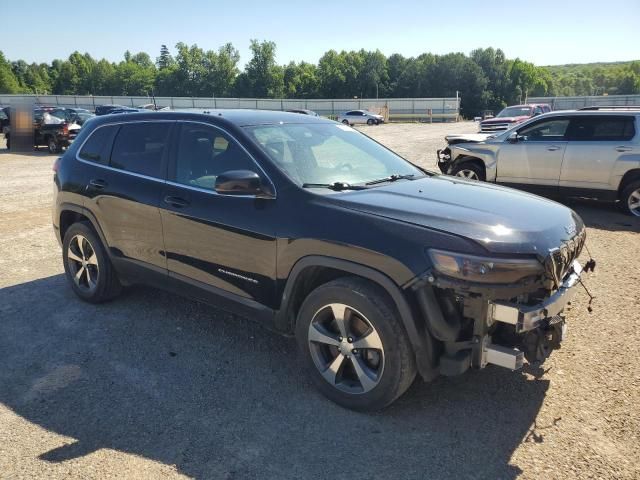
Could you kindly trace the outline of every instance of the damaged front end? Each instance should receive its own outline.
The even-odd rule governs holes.
[[[584,230],[543,259],[521,259],[487,258],[430,250],[434,267],[411,285],[431,335],[441,342],[442,348],[439,357],[439,372],[446,376],[461,374],[469,368],[484,368],[489,363],[515,370],[521,368],[525,361],[537,365],[545,361],[553,350],[559,348],[566,334],[565,307],[571,302],[584,270],[577,259],[583,247],[586,235]]]

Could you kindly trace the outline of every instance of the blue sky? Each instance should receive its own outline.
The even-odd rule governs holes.
[[[67,57],[73,50],[88,51],[93,57],[120,60],[125,50],[148,52],[154,59],[159,53],[160,45],[165,44],[172,48],[177,42],[194,43],[205,49],[215,49],[229,41],[240,50],[242,67],[249,58],[248,45],[251,38],[274,40],[277,45],[277,59],[279,63],[302,60],[314,62],[328,49],[379,49],[386,55],[397,52],[409,57],[425,52],[444,53],[456,51],[468,53],[476,47],[501,47],[509,58],[519,57],[540,65],[640,59],[640,0],[577,1],[573,0],[449,1],[389,0],[350,1],[322,0],[233,0],[116,0],[59,2],[52,8],[51,0],[0,0],[1,49],[7,58],[38,62]]]

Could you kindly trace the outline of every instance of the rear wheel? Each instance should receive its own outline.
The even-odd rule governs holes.
[[[120,293],[121,287],[114,269],[99,238],[88,224],[79,222],[70,226],[65,234],[63,242],[63,258],[65,273],[72,288],[79,297],[87,302],[98,303],[112,299]]]
[[[349,121],[347,119],[343,119],[342,122],[343,124],[348,125],[349,125]]]
[[[450,173],[452,175],[473,180],[485,180],[485,174],[482,168],[478,164],[471,162],[463,162],[455,166],[454,166]]]
[[[392,301],[380,287],[358,277],[345,277],[320,286],[306,298],[300,310],[296,326],[296,337],[303,361],[314,383],[321,392],[331,400],[347,408],[358,410],[378,410],[388,405],[404,393],[414,380],[416,373],[415,358],[408,339]]]
[[[52,154],[60,152],[58,144],[54,137],[50,136],[49,136],[47,140],[47,144],[48,152]]]
[[[635,216],[640,217],[640,181],[633,181],[622,190],[620,200],[620,208],[626,213]]]

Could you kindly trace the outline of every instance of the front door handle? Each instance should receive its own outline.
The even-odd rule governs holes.
[[[182,208],[187,207],[190,203],[186,200],[182,198],[173,196],[167,196],[164,198],[164,202],[168,204],[177,208]]]
[[[551,146],[547,147],[547,150],[550,151],[556,151],[560,149],[562,147],[556,146]]]
[[[625,152],[632,151],[633,149],[632,147],[624,146],[617,146],[619,147],[615,147],[615,150],[619,152]]]
[[[105,180],[99,179],[93,179],[89,181],[89,186],[90,186],[97,189],[103,189],[107,187],[107,183]]]

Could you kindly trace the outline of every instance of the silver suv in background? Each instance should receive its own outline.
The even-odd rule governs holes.
[[[360,124],[377,125],[384,122],[384,117],[381,115],[375,114],[366,110],[353,110],[346,112],[342,113],[337,116],[337,120],[342,123],[349,125]]]
[[[443,173],[479,180],[498,183],[544,195],[596,198],[604,200],[617,200],[624,211],[640,217],[640,107],[590,107],[584,110],[552,112],[535,117],[497,135],[475,134],[446,136],[447,147],[438,151],[438,166]]]

